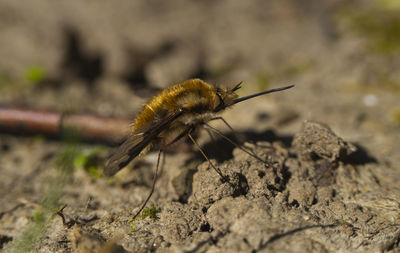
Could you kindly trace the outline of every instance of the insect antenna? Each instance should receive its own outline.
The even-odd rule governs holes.
[[[235,87],[231,89],[230,92],[234,92],[239,89],[241,88],[241,83],[242,85],[243,81],[240,81],[239,83],[234,86]]]
[[[151,190],[148,196],[144,202],[143,203],[141,207],[133,217],[132,219],[135,219],[141,212],[143,210],[150,199],[154,191],[156,182],[157,180],[157,176],[160,162],[160,158],[162,150],[160,149],[158,153],[157,163],[155,172],[154,176]]]

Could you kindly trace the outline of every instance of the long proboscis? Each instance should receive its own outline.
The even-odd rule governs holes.
[[[295,86],[296,85],[288,85],[290,86],[280,87],[282,88],[277,88],[261,92],[250,95],[243,97],[242,97],[235,99],[233,104],[235,104],[252,98],[266,94],[274,92],[276,92],[284,90],[289,89]]]

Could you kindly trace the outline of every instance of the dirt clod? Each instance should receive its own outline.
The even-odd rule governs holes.
[[[336,135],[327,125],[318,122],[312,121],[305,121],[302,126],[301,131],[296,134],[292,144],[294,148],[297,152],[300,159],[306,161],[323,159],[327,160],[331,162],[343,159],[347,156],[356,151],[356,147],[350,143],[346,142],[341,138]]]

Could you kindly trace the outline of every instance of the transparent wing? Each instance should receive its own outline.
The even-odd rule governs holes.
[[[116,149],[112,153],[108,161],[104,170],[104,175],[108,176],[112,176],[128,164],[132,160],[139,155],[141,151],[147,147],[162,131],[168,128],[172,121],[178,118],[183,114],[183,110],[179,110],[168,114],[163,113],[165,116],[157,118],[136,131],[131,135]]]

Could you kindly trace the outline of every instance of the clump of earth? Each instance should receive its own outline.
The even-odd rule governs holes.
[[[278,250],[323,251],[335,251],[363,246],[364,251],[391,248],[395,242],[390,240],[383,243],[379,238],[371,239],[371,234],[395,238],[398,231],[397,226],[387,226],[386,221],[396,219],[396,202],[379,189],[380,183],[373,171],[374,164],[360,165],[360,149],[339,137],[327,125],[312,121],[305,121],[288,146],[281,141],[247,143],[233,150],[232,158],[223,161],[211,160],[226,177],[221,178],[206,161],[197,166],[190,162],[174,168],[170,162],[166,162],[152,199],[153,211],[151,215],[130,219],[139,208],[140,198],[144,199],[148,193],[152,173],[150,164],[139,166],[144,168],[128,173],[117,185],[107,185],[105,180],[94,180],[84,173],[77,173],[61,202],[69,204],[64,211],[66,221],[75,221],[70,225],[64,224],[58,216],[51,221],[48,229],[49,233],[39,245],[40,251],[86,251],[126,252],[169,251],[202,252],[231,250],[236,251],[274,251]],[[146,174],[148,185],[134,186],[132,181],[140,174]],[[90,200],[84,208],[82,203],[85,199]],[[372,189],[376,190],[373,196],[367,193]],[[21,222],[22,217],[13,217]],[[149,203],[147,211],[152,209]]]

